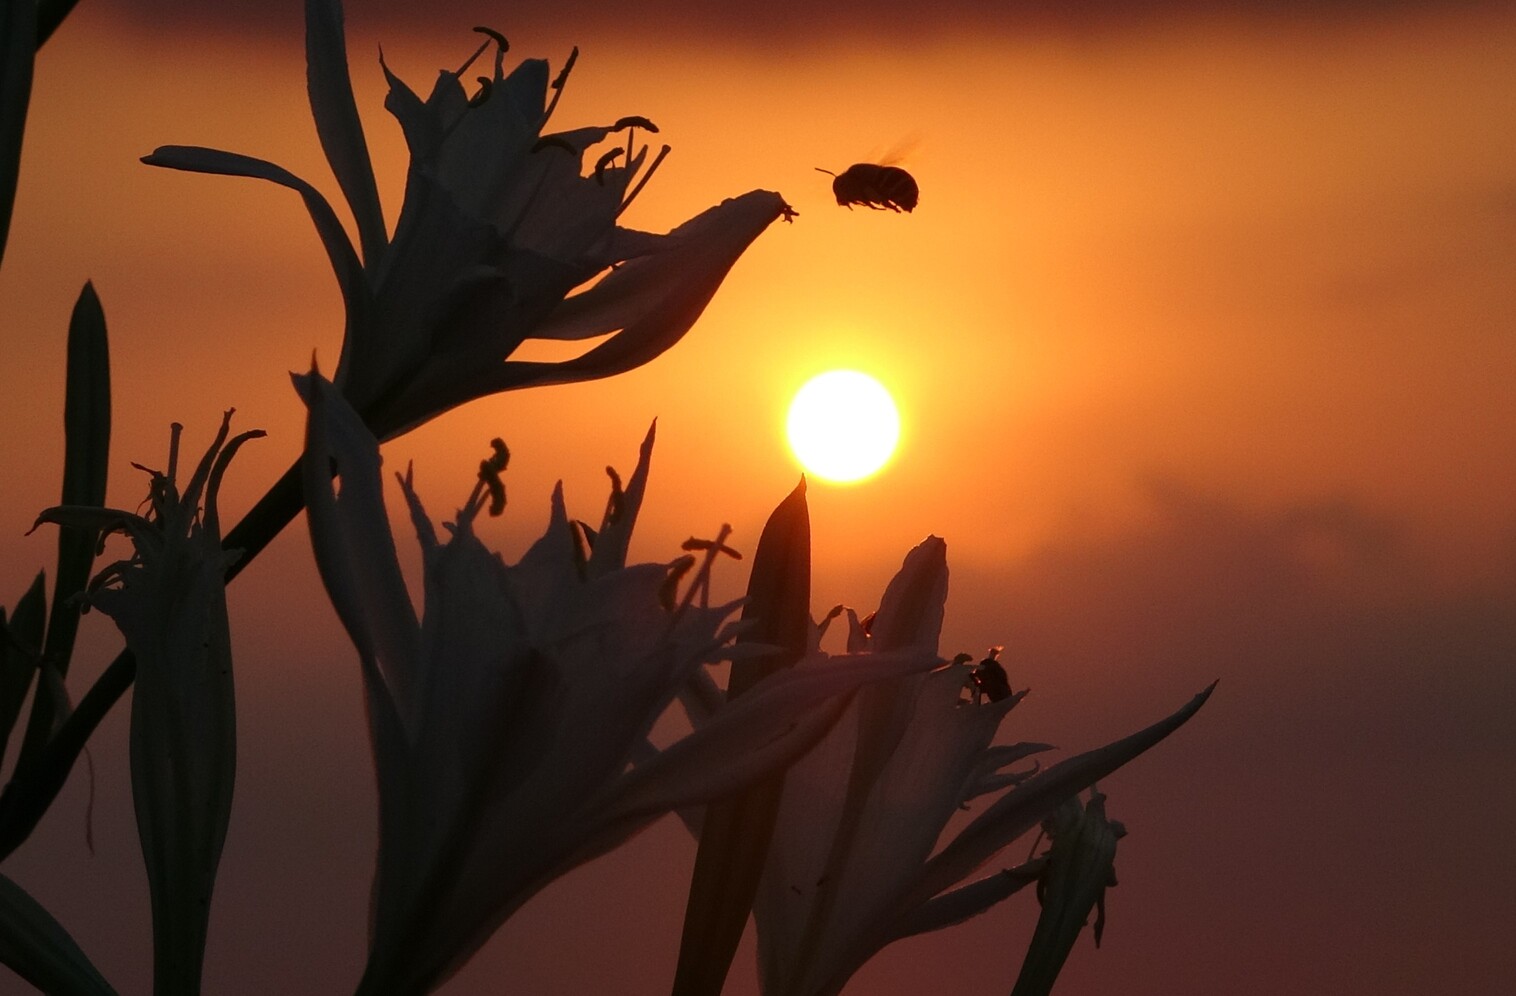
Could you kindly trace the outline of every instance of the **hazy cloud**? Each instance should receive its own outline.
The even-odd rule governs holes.
[[[779,0],[757,4],[739,0],[645,0],[634,7],[604,4],[601,0],[568,0],[532,6],[489,0],[459,0],[424,16],[408,0],[347,0],[348,19],[372,26],[392,25],[397,31],[414,30],[423,19],[436,23],[491,24],[507,32],[568,26],[582,31],[606,30],[645,39],[650,35],[707,37],[729,43],[782,46],[838,36],[890,38],[907,41],[959,29],[997,29],[1085,35],[1198,16],[1231,16],[1262,20],[1285,18],[1379,18],[1413,10],[1488,6],[1468,0],[1175,0],[1035,0],[1013,3],[1002,0],[957,0],[925,6],[916,0],[884,0],[820,3],[809,0]],[[249,31],[283,31],[300,20],[301,0],[222,0],[214,5],[193,0],[99,0],[96,6],[118,17],[160,28],[198,30],[211,26]]]

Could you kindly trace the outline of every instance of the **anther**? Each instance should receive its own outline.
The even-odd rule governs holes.
[[[489,98],[492,91],[493,81],[490,77],[480,76],[476,78],[480,85],[480,89],[468,100],[469,107],[478,107],[485,103]]]
[[[609,151],[600,157],[595,166],[595,177],[598,183],[604,185],[604,173],[606,169],[611,167],[622,154],[623,150],[618,148]]]

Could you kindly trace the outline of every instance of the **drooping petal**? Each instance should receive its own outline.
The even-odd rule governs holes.
[[[302,198],[325,248],[345,302],[348,326],[347,338],[363,334],[371,313],[370,297],[362,266],[340,222],[326,199],[310,184],[279,166],[257,158],[200,147],[186,146],[162,146],[141,160],[146,164],[191,172],[263,179],[296,191]]]

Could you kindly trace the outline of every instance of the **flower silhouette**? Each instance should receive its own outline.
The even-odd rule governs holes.
[[[895,940],[952,925],[979,913],[1036,880],[1040,864],[1004,870],[965,885],[959,884],[1016,838],[1035,827],[1074,794],[1163,738],[1199,708],[1208,691],[1171,717],[1132,736],[1047,768],[1006,771],[1007,766],[1050,747],[1038,743],[991,744],[1001,723],[1026,693],[984,699],[969,693],[973,677],[966,654],[949,666],[866,686],[819,745],[786,773],[779,814],[755,903],[761,984],[765,996],[831,996],[878,950]],[[933,536],[911,551],[885,593],[874,617],[861,622],[850,612],[849,650],[889,653],[912,647],[935,654],[947,590],[945,543]],[[942,840],[949,820],[975,798],[1004,793],[947,842]]]
[[[130,727],[130,758],[134,806],[152,901],[155,981],[161,992],[198,991],[213,886],[230,816],[236,751],[232,658],[223,575],[241,551],[223,549],[217,504],[222,477],[240,445],[265,433],[254,429],[228,439],[232,411],[225,412],[218,434],[181,491],[178,479],[179,425],[173,426],[167,471],[152,471],[146,515],[105,507],[59,506],[43,511],[37,520],[130,536],[134,555],[105,567],[90,584],[86,600],[114,621],[137,661]]]
[[[313,113],[324,150],[354,215],[363,253],[354,248],[330,204],[313,186],[269,161],[193,146],[163,146],[143,159],[153,166],[266,179],[300,192],[322,239],[345,299],[348,324],[334,381],[380,439],[392,438],[459,404],[511,388],[603,378],[640,366],[674,345],[693,325],[738,257],[770,223],[794,213],[776,193],[758,190],[724,201],[661,236],[623,228],[616,221],[661,161],[636,136],[658,130],[647,118],[625,116],[612,124],[544,134],[575,58],[552,80],[545,60],[529,59],[505,72],[506,40],[495,32],[459,71],[443,71],[425,101],[384,66],[390,89],[385,104],[402,126],[411,154],[405,196],[392,239],[386,231],[367,147],[353,101],[338,0],[307,0],[308,81]],[[526,339],[580,340],[609,337],[573,359],[551,363],[509,359]],[[492,70],[468,94],[462,76],[492,47]],[[586,163],[598,145],[625,133],[626,140]]]
[[[370,958],[360,992],[423,992],[440,983],[530,896],[562,872],[617,845],[663,813],[720,797],[793,760],[821,737],[859,684],[930,667],[933,661],[916,655],[775,676],[719,712],[696,732],[659,752],[648,743],[650,727],[703,664],[733,656],[727,619],[735,605],[709,608],[671,597],[671,564],[623,564],[625,546],[648,471],[651,435],[625,491],[617,493],[586,557],[557,490],[547,531],[516,564],[508,565],[481,545],[471,526],[485,498],[479,489],[460,511],[441,542],[405,475],[401,482],[423,549],[426,604],[418,622],[401,576],[381,494],[378,443],[332,386],[314,374],[296,380],[310,407],[304,472],[313,545],[323,582],[362,659],[380,798],[380,831]],[[706,560],[689,590],[703,587]],[[340,490],[329,479],[335,464]]]

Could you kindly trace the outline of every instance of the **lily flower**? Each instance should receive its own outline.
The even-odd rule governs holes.
[[[1106,816],[1104,795],[1092,787],[1088,804],[1081,803],[1077,796],[1067,800],[1043,824],[1043,830],[1050,842],[1038,882],[1038,900],[1043,908],[1011,996],[1048,996],[1092,908],[1097,912],[1092,931],[1097,948],[1101,943],[1105,921],[1104,895],[1107,888],[1116,885],[1114,865],[1118,842],[1127,832],[1123,824]]]
[[[164,993],[198,993],[213,885],[230,815],[235,765],[235,717],[231,649],[223,577],[240,552],[223,549],[217,507],[218,488],[231,459],[245,441],[265,434],[252,429],[228,440],[232,411],[227,411],[213,443],[181,492],[177,479],[179,426],[174,424],[167,472],[152,471],[147,515],[102,507],[60,506],[44,511],[37,520],[130,536],[135,555],[106,567],[88,587],[87,602],[114,620],[138,664],[130,725],[130,759],[134,806],[152,899],[155,990]]]
[[[1171,717],[1132,736],[1045,769],[1004,770],[1049,746],[1035,743],[991,744],[1002,722],[1026,692],[982,699],[968,691],[974,685],[965,654],[948,667],[873,684],[862,690],[821,743],[787,772],[776,826],[755,903],[761,987],[765,996],[832,996],[878,950],[898,939],[963,922],[1038,879],[1041,860],[961,884],[1006,846],[1050,815],[1067,799],[1166,736],[1199,708],[1209,689]],[[873,619],[862,623],[852,614],[849,650],[888,652],[911,646],[935,652],[947,591],[945,544],[934,536],[913,549],[888,587]],[[980,796],[999,797],[950,840],[942,839],[949,820]]]
[[[318,134],[357,223],[362,259],[327,200],[309,183],[267,161],[201,147],[161,146],[143,162],[175,169],[262,178],[292,189],[302,195],[335,272],[346,304],[347,328],[334,381],[380,439],[390,439],[465,401],[524,386],[595,379],[630,370],[671,348],[695,322],[738,257],[772,221],[795,214],[776,193],[759,190],[724,201],[662,236],[623,228],[616,221],[655,170],[669,147],[652,157],[636,136],[658,131],[646,117],[623,117],[605,125],[545,133],[578,51],[553,79],[544,60],[530,59],[506,72],[506,40],[495,32],[458,71],[443,71],[425,101],[384,66],[390,89],[385,104],[402,126],[411,154],[405,196],[392,239],[386,231],[363,131],[353,102],[339,0],[306,0],[308,83]],[[607,337],[574,359],[554,363],[511,360],[527,339],[584,340]],[[493,48],[492,65],[470,94],[463,81],[471,65]]]
[[[296,381],[310,408],[303,471],[316,562],[331,599],[360,654],[380,796],[380,840],[373,896],[370,955],[360,993],[421,993],[437,986],[466,961],[501,923],[554,877],[618,845],[664,813],[720,798],[789,763],[820,739],[859,684],[920,670],[932,663],[916,654],[815,672],[777,674],[721,710],[696,732],[658,752],[646,739],[654,722],[703,664],[733,657],[731,606],[704,607],[690,597],[705,586],[716,543],[681,600],[669,596],[686,563],[624,565],[624,552],[649,468],[651,433],[625,491],[618,489],[587,557],[556,489],[548,531],[513,565],[485,549],[472,528],[486,495],[478,487],[441,541],[413,489],[409,471],[400,481],[423,551],[425,598],[419,621],[401,575],[382,497],[378,442],[333,386],[314,373]]]

